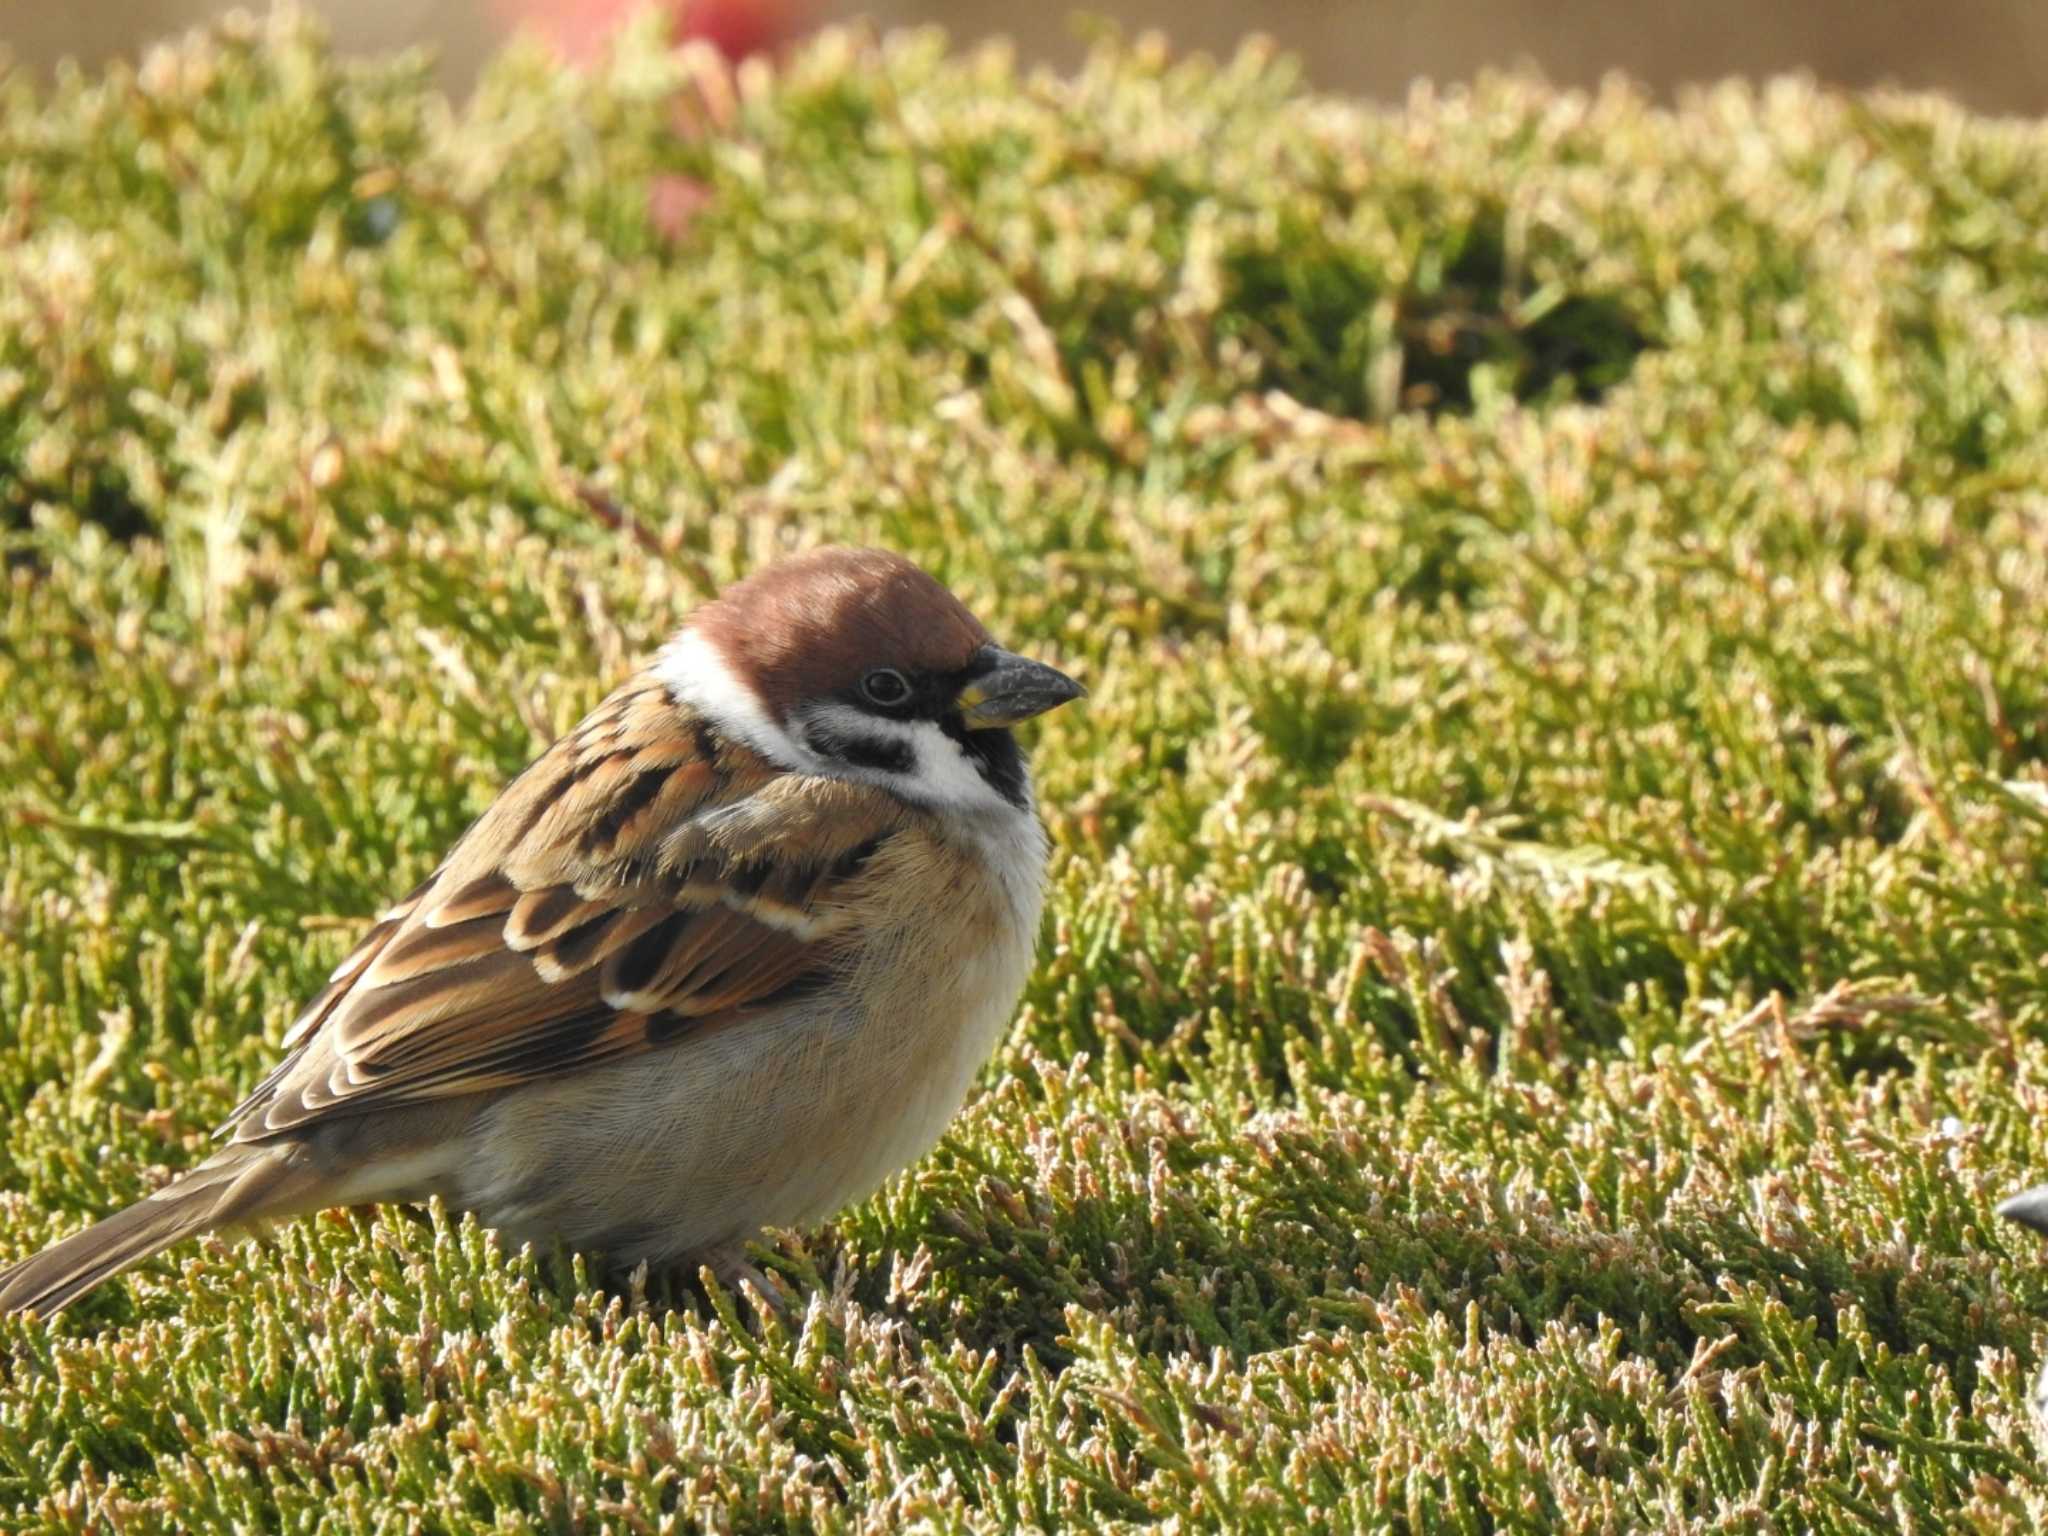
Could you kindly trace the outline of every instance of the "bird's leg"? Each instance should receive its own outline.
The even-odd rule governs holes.
[[[706,1251],[700,1258],[700,1263],[722,1287],[737,1292],[746,1286],[786,1324],[793,1317],[792,1298],[786,1295],[779,1281],[762,1270],[747,1257],[745,1240],[734,1240]]]

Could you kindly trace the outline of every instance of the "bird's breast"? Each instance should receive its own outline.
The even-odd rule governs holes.
[[[739,1240],[761,1228],[820,1219],[868,1193],[933,1147],[1001,1038],[1031,966],[1038,924],[1043,857],[1028,878],[994,867],[979,852],[938,838],[916,840],[899,857],[928,862],[882,870],[852,946],[827,984],[784,1003],[714,1024],[663,1049],[520,1090],[480,1117],[462,1203],[517,1236],[602,1248],[623,1261],[675,1258]]]

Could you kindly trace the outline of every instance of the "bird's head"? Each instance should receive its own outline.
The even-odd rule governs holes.
[[[662,657],[661,674],[677,698],[784,768],[876,784],[913,802],[946,811],[1029,807],[1029,774],[1009,728],[1083,695],[1083,687],[1061,671],[1002,648],[958,599],[922,569],[897,554],[871,549],[826,548],[768,566],[696,611]]]

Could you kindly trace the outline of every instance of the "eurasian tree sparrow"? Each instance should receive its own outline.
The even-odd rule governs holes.
[[[1997,1214],[2044,1235],[2048,1235],[2048,1185],[2037,1185],[2007,1198],[1996,1209]],[[2043,1372],[2034,1389],[2030,1404],[2035,1420],[2037,1433],[2048,1437],[2048,1367]]]
[[[1034,957],[1048,848],[1012,727],[1083,693],[1064,673],[1000,649],[959,601],[909,561],[881,551],[826,549],[765,569],[697,609],[666,648],[508,786],[422,885],[378,920],[289,1029],[286,1057],[230,1116],[217,1154],[148,1198],[0,1273],[0,1310],[54,1313],[126,1267],[191,1234],[349,1205],[439,1197],[520,1241],[559,1238],[626,1264],[690,1257],[736,1269],[741,1245],[762,1228],[817,1220],[868,1192],[933,1146],[1008,1022]]]

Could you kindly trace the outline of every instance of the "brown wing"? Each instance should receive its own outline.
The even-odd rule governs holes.
[[[507,788],[427,882],[380,918],[287,1033],[291,1053],[228,1120],[237,1140],[258,1140],[328,1116],[498,1088],[658,1047],[712,1023],[729,1023],[824,976],[847,954],[860,928],[852,914],[903,819],[897,801],[861,787],[783,774],[748,750],[721,741],[644,677],[621,688]]]

